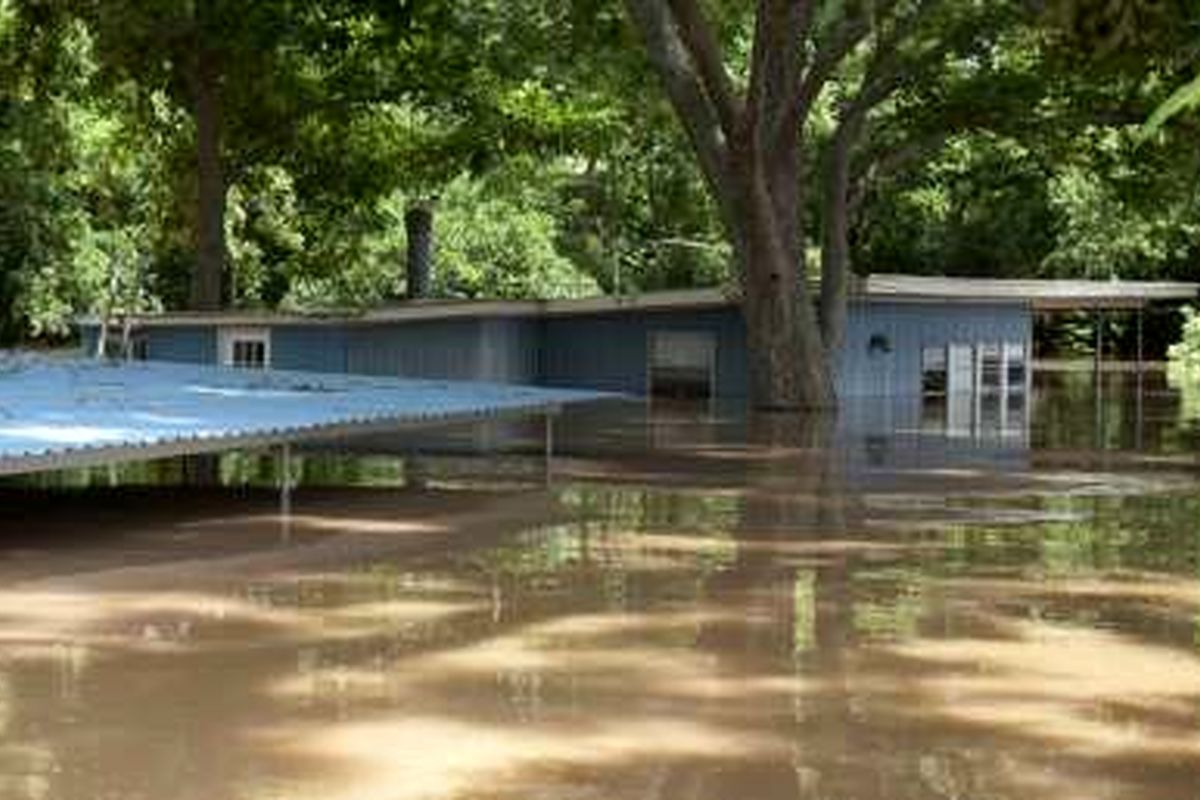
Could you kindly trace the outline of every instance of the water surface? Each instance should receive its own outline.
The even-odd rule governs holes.
[[[276,515],[269,460],[227,460],[222,469],[248,489],[131,487],[131,474],[56,479],[57,489],[9,486],[0,516],[0,796],[13,799],[380,800],[495,798],[898,800],[909,798],[1200,798],[1200,498],[1192,421],[1178,398],[1154,385],[1139,398],[1115,382],[1098,405],[1088,386],[1050,384],[1019,413],[962,427],[928,409],[859,408],[853,426],[748,419],[721,410],[613,408],[563,420],[553,484],[543,485],[539,458],[520,450],[400,461],[380,441],[348,443],[342,452],[309,454],[289,524]]]

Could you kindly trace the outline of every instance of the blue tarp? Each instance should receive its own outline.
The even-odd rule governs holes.
[[[329,429],[439,422],[545,409],[603,398],[602,393],[498,384],[291,372],[242,370],[172,363],[59,360],[11,354],[0,356],[0,472],[20,472],[20,462],[62,457],[63,466],[70,466],[73,454],[182,445],[188,451],[220,450],[222,443],[257,437],[278,440],[298,439]]]

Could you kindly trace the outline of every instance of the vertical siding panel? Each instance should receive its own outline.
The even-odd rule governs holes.
[[[80,341],[80,356],[86,358],[92,358],[95,354],[99,333],[99,325],[81,325],[79,329]]]
[[[159,327],[146,328],[147,338],[147,357],[152,360],[205,364],[213,364],[217,362],[217,335],[215,326],[183,326]]]
[[[348,337],[347,327],[342,325],[324,325],[296,326],[274,326],[271,337],[271,349],[272,367],[276,369],[337,373],[344,373],[348,371],[347,341]]]
[[[475,318],[356,326],[350,329],[347,339],[347,363],[349,372],[416,378],[476,380],[481,373],[480,331],[481,322]]]

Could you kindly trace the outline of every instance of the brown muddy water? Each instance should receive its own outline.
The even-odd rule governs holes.
[[[0,495],[0,796],[17,800],[422,800],[432,798],[651,800],[1003,798],[1200,798],[1200,463],[1190,405],[1160,388],[1136,398],[1118,384],[1098,404],[1088,385],[1052,383],[1026,408],[956,428],[936,409],[866,408],[831,433],[826,426],[627,406],[565,418],[552,484],[544,486],[538,458],[472,436],[472,447],[416,461],[381,452],[404,443],[357,442],[305,455],[293,516],[285,523],[276,512],[268,461],[236,456],[221,464],[229,489],[170,486],[171,467],[93,472],[7,486]]]

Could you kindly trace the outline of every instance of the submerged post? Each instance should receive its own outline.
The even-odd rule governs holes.
[[[549,408],[544,415],[544,470],[543,479],[546,486],[553,485],[553,458],[554,436],[554,417],[558,412],[558,408]]]
[[[1095,323],[1094,385],[1094,424],[1097,449],[1103,449],[1105,444],[1104,419],[1103,374],[1103,354],[1104,340],[1103,336],[1104,316],[1103,310],[1097,309],[1094,315]]]
[[[278,463],[280,498],[280,507],[281,537],[282,543],[289,543],[291,536],[292,496],[291,463],[291,447],[289,442],[284,442],[280,447],[278,453]]]
[[[1139,305],[1136,311],[1136,368],[1139,380],[1144,370],[1144,344],[1143,327],[1144,307]]]
[[[1136,414],[1135,437],[1135,448],[1140,451],[1143,446],[1144,404],[1144,349],[1143,326],[1144,306],[1139,305],[1136,312]]]

